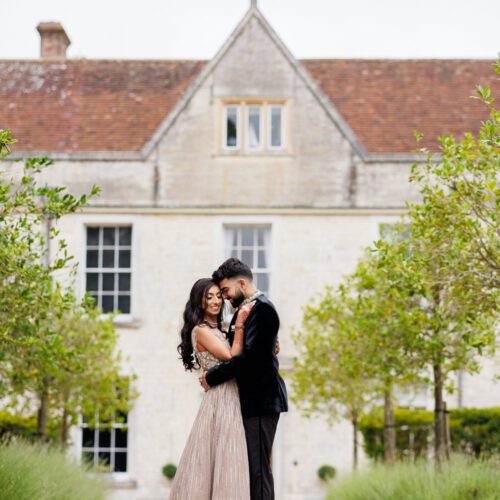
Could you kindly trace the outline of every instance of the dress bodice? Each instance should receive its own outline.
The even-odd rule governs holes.
[[[191,338],[193,349],[195,356],[204,372],[211,368],[220,364],[222,362],[208,351],[198,351],[197,347],[196,326],[192,331]],[[229,343],[224,333],[217,328],[210,328],[206,326],[210,331],[214,335],[223,342],[230,348]]]

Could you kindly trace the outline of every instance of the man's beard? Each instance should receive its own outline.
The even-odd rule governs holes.
[[[241,290],[240,288],[238,291],[239,293],[240,294],[230,300],[230,302],[233,308],[238,308],[245,299],[245,298]]]

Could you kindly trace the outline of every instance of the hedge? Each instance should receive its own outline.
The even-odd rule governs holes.
[[[34,441],[38,438],[37,431],[37,421],[36,416],[26,416],[14,414],[6,411],[0,411],[0,441],[8,441],[15,437],[20,437],[27,441]],[[50,441],[55,441],[58,436],[58,429],[54,426],[49,424],[47,431],[47,439]]]
[[[458,409],[450,411],[450,428],[451,442],[453,451],[471,454],[476,456],[500,453],[500,407],[479,409]],[[398,457],[403,458],[409,456],[416,457],[425,456],[432,445],[433,433],[434,415],[433,411],[421,410],[395,409],[394,413],[396,428],[396,448]],[[379,460],[383,458],[384,451],[383,438],[383,411],[380,407],[361,417],[360,428],[363,435],[365,452],[372,459]]]

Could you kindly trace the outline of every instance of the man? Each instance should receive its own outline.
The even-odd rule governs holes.
[[[274,487],[270,461],[272,446],[280,413],[288,410],[286,387],[278,371],[279,365],[276,354],[276,347],[279,324],[279,317],[273,305],[255,286],[251,269],[238,259],[232,258],[227,260],[213,273],[212,278],[220,286],[223,297],[236,308],[248,303],[254,304],[244,325],[236,324],[237,314],[233,315],[228,334],[229,341],[232,345],[235,328],[244,329],[244,345],[243,352],[224,363],[212,368],[202,375],[200,381],[205,390],[234,378],[238,385],[249,458],[251,500],[274,500]]]

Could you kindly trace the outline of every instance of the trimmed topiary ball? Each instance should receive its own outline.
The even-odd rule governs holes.
[[[169,463],[164,466],[162,470],[163,473],[166,478],[170,479],[174,478],[175,475],[177,470],[177,466],[173,463]]]
[[[317,473],[319,477],[321,480],[326,482],[331,480],[335,478],[336,474],[336,468],[330,465],[323,465],[318,469]]]

